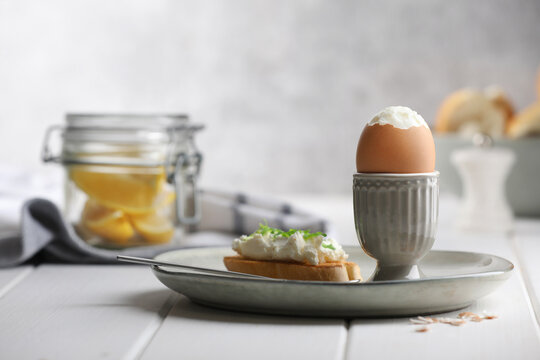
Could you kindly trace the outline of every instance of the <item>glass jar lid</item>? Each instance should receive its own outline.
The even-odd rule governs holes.
[[[57,162],[67,164],[82,164],[155,166],[168,165],[178,152],[192,152],[195,146],[193,142],[193,134],[205,126],[189,122],[189,117],[184,114],[66,114],[66,126],[52,126],[47,131],[42,152],[42,157],[45,162]],[[54,152],[53,148],[60,149]]]
[[[188,115],[182,114],[66,114],[66,125],[63,137],[65,142],[98,142],[135,144],[166,143],[175,140],[172,138],[187,134],[203,129],[203,125],[190,123]]]

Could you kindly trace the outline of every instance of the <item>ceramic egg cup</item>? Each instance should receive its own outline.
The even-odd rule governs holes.
[[[377,267],[370,279],[371,281],[417,279],[424,276],[418,266],[418,262],[428,253],[434,242],[438,218],[438,209],[439,189],[438,184],[439,172],[413,174],[357,173],[353,176],[354,216],[357,235],[362,247],[367,254],[377,260]]]

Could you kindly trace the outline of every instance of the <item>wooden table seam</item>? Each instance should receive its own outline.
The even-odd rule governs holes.
[[[511,245],[516,257],[516,261],[519,263],[518,269],[518,273],[522,286],[528,306],[530,312],[532,317],[535,318],[536,332],[540,341],[540,309],[536,306],[532,299],[536,300],[535,295],[534,289],[528,273],[527,266],[526,262],[523,259],[522,253],[517,236],[513,235],[510,239]]]
[[[7,293],[13,289],[19,284],[27,278],[35,269],[36,268],[32,266],[23,270],[10,281],[0,289],[0,299],[4,297]]]
[[[174,293],[171,293],[158,312],[155,321],[150,324],[139,336],[130,350],[123,358],[125,360],[139,360],[144,354],[144,353],[163,324],[165,320],[179,300],[180,296]]]
[[[345,325],[344,323],[345,333],[345,337],[344,341],[342,345],[342,355],[337,357],[340,358],[344,360],[348,359],[349,355],[349,344],[351,340],[350,336],[350,332],[351,320],[349,319],[345,319]]]

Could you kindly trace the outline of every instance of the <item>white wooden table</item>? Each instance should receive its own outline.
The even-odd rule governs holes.
[[[434,326],[427,333],[417,333],[407,318],[389,319],[312,319],[244,314],[211,309],[193,304],[187,299],[170,291],[158,282],[147,267],[119,266],[47,265],[0,270],[0,359],[273,359],[416,359],[540,359],[540,220],[517,220],[515,233],[511,236],[500,234],[460,234],[453,228],[452,219],[457,208],[452,198],[442,198],[439,230],[435,248],[486,252],[505,257],[516,264],[514,274],[500,289],[470,306],[473,313],[485,310],[498,315],[498,319],[456,327],[442,324]],[[326,216],[334,221],[341,235],[338,240],[345,244],[356,244],[350,198],[343,196],[324,197],[294,196],[293,202]]]

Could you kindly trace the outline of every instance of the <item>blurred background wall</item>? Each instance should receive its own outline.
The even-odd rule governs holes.
[[[197,141],[206,156],[202,178],[206,186],[263,193],[305,192],[349,192],[354,165],[356,142],[363,126],[377,111],[388,105],[407,105],[418,111],[431,124],[440,101],[450,92],[461,87],[499,84],[507,91],[517,107],[522,108],[535,98],[535,78],[540,59],[540,0],[491,1],[441,0],[396,1],[186,0],[75,1],[71,0],[0,0],[0,163],[41,169],[39,151],[45,129],[51,124],[62,123],[65,112],[188,112],[193,120],[208,125]]]

